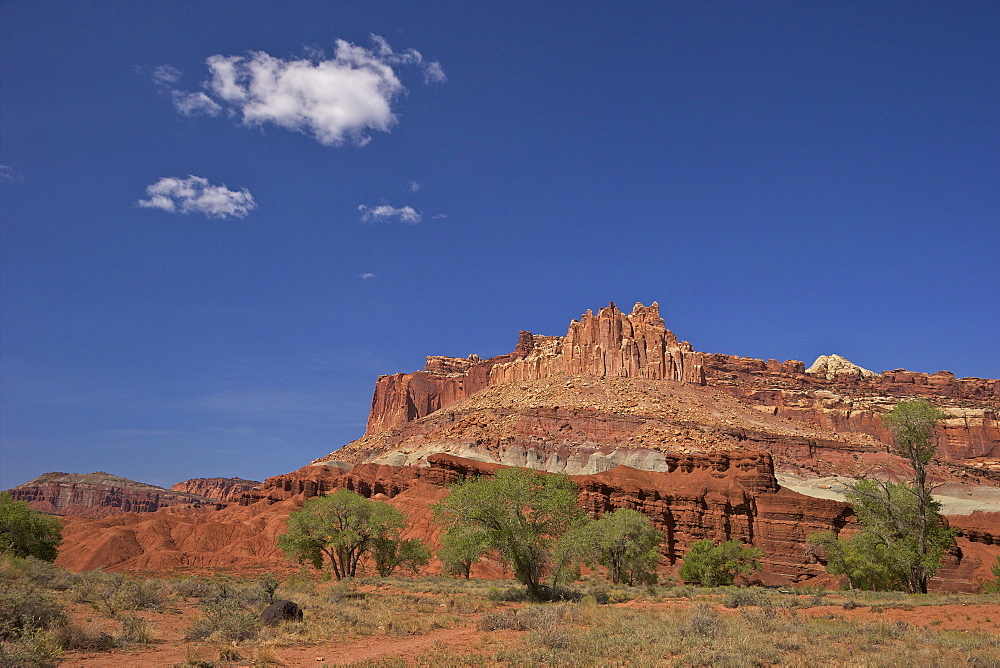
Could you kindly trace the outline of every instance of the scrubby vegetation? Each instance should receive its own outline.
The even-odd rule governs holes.
[[[883,592],[805,590],[614,583],[594,573],[567,587],[567,601],[541,604],[530,600],[526,589],[515,582],[442,577],[366,577],[333,581],[314,571],[236,579],[225,575],[142,579],[98,571],[73,574],[41,561],[7,557],[0,564],[0,666],[55,666],[66,653],[83,652],[99,665],[100,654],[125,648],[133,652],[174,644],[180,666],[296,665],[281,657],[287,651],[333,643],[342,648],[369,637],[392,643],[409,638],[433,638],[449,629],[468,629],[468,647],[428,642],[418,658],[370,660],[363,665],[614,665],[627,656],[636,665],[907,665],[911,664],[1000,666],[1000,641],[996,633],[975,630],[977,619],[961,617],[970,605],[1000,605],[1000,594],[962,595],[929,595]],[[275,597],[293,600],[305,611],[303,620],[262,627],[258,615]],[[961,632],[924,623],[923,609],[948,604],[967,629]],[[171,635],[163,629],[181,619],[183,628]]]

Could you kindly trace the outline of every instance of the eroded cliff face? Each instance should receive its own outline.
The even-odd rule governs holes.
[[[294,472],[272,478],[244,494],[239,503],[220,508],[171,507],[152,514],[130,514],[99,520],[65,518],[64,540],[57,563],[70,569],[157,570],[186,566],[244,568],[291,566],[275,547],[276,538],[284,529],[285,518],[308,498],[346,488],[365,496],[383,499],[404,511],[410,520],[405,538],[419,538],[433,550],[440,546],[440,529],[431,522],[431,506],[447,495],[448,486],[471,476],[491,476],[502,466],[441,454],[430,456],[426,466],[414,467],[362,464],[351,470],[312,464]],[[645,514],[663,533],[664,566],[675,567],[694,541],[737,539],[765,550],[761,579],[770,584],[806,583],[825,574],[824,568],[807,549],[805,537],[816,530],[851,531],[854,516],[845,503],[804,496],[778,486],[769,453],[742,451],[672,456],[667,471],[653,472],[622,466],[596,474],[572,476],[580,489],[579,502],[594,518],[618,508],[633,508]],[[975,591],[995,557],[1000,538],[995,517],[978,514],[968,519],[954,551],[932,586],[936,590]],[[476,569],[477,576],[501,576],[498,564],[488,562]],[[440,572],[440,563],[433,562],[428,572]]]
[[[212,503],[211,499],[195,494],[178,491],[173,491],[101,472],[86,474],[75,474],[51,472],[11,489],[10,493],[15,500],[25,501],[34,509],[49,513],[93,518],[133,512],[153,512],[170,506]]]
[[[814,374],[804,372],[798,362],[781,363],[719,354],[704,355],[707,383],[772,415],[815,425],[847,436],[862,435],[874,438],[886,452],[893,443],[879,416],[891,410],[900,400],[922,398],[931,401],[948,415],[935,429],[939,460],[970,468],[969,473],[984,475],[995,482],[1000,480],[1000,423],[1000,380],[973,378],[958,378],[946,371],[930,374],[912,372],[900,369],[885,372],[879,375],[845,374],[827,374],[824,369]]]
[[[456,403],[490,386],[562,375],[582,374],[628,378],[670,380],[704,385],[704,373],[700,353],[695,352],[687,342],[681,342],[665,327],[656,301],[649,308],[637,303],[630,314],[623,314],[613,303],[596,314],[589,310],[578,320],[571,321],[566,336],[541,336],[522,331],[514,352],[485,360],[472,356],[466,359],[436,356],[427,358],[425,369],[414,373],[381,376],[376,383],[366,434],[398,427]]]
[[[621,463],[652,470],[664,470],[659,452],[702,452],[743,447],[772,451],[780,470],[811,475],[864,475],[892,444],[879,416],[903,399],[927,398],[949,415],[936,430],[941,479],[961,479],[988,484],[1000,484],[1000,380],[955,377],[948,372],[925,374],[896,369],[878,375],[836,355],[822,356],[808,369],[796,359],[783,362],[697,352],[665,328],[656,302],[648,307],[638,304],[626,315],[612,305],[571,322],[566,336],[540,336],[522,331],[514,352],[490,359],[429,357],[424,371],[379,377],[365,436],[326,458],[408,465],[421,463],[433,452],[446,452],[474,459],[572,473],[592,473]],[[704,397],[686,398],[684,387],[708,390]],[[659,404],[650,404],[636,394],[661,395]],[[750,411],[776,419],[764,423],[747,416]],[[680,417],[667,404],[687,401]],[[731,410],[723,396],[735,398],[743,410]],[[592,390],[599,384],[611,389],[596,397]],[[516,395],[533,399],[524,403]]]
[[[196,478],[176,483],[170,488],[174,491],[198,495],[216,501],[224,502],[238,500],[243,494],[261,483],[256,481],[239,478],[227,478],[218,477],[214,478]]]

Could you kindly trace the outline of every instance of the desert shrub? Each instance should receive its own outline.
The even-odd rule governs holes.
[[[699,583],[706,586],[731,585],[738,574],[747,574],[754,569],[760,567],[759,559],[763,556],[763,551],[758,548],[745,545],[733,539],[717,546],[710,540],[701,540],[693,542],[684,560],[678,575],[687,582]]]
[[[689,611],[681,626],[682,633],[692,635],[707,637],[713,637],[721,631],[723,625],[718,612],[713,608],[706,604],[699,604],[692,607]]]
[[[260,630],[260,622],[258,616],[255,612],[242,608],[234,599],[227,599],[202,605],[203,617],[195,621],[185,634],[185,640],[201,640],[213,635],[221,640],[234,641],[239,641],[256,638]]]
[[[58,665],[58,660],[62,653],[62,649],[52,632],[41,628],[32,628],[10,643],[0,643],[0,668],[22,668],[29,666],[40,668],[48,668]]]
[[[55,627],[54,632],[57,643],[65,650],[86,651],[105,651],[118,646],[120,642],[113,636],[91,627],[84,627],[74,624],[63,624]]]
[[[770,599],[762,591],[755,589],[741,589],[733,591],[727,592],[723,598],[723,605],[727,608],[737,608],[747,606],[762,606],[770,604]]]
[[[110,602],[113,610],[161,610],[169,599],[167,592],[159,582],[154,580],[127,580],[113,590],[110,596]]]
[[[136,615],[125,615],[120,617],[121,631],[117,638],[120,643],[138,643],[143,644],[152,642],[151,627],[150,622]]]
[[[275,592],[280,586],[280,581],[268,572],[261,576],[256,585],[261,597],[269,604],[274,602]]]
[[[35,630],[48,628],[65,620],[62,607],[51,593],[26,580],[17,580],[8,583],[6,587],[0,588],[0,641],[16,639]]]
[[[488,631],[499,630],[515,630],[522,631],[535,630],[569,622],[573,614],[572,606],[568,604],[561,604],[557,605],[534,605],[520,609],[507,609],[484,614],[478,626],[480,630]]]

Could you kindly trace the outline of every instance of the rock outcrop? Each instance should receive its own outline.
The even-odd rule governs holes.
[[[261,483],[256,481],[239,478],[227,478],[218,477],[214,478],[196,478],[176,483],[170,488],[174,491],[193,494],[217,501],[224,502],[237,500],[245,493]]]
[[[133,512],[146,513],[172,506],[192,504],[198,506],[212,502],[210,498],[181,491],[173,491],[102,472],[83,474],[53,472],[41,475],[33,480],[9,490],[14,499],[27,502],[30,507],[40,511],[55,514],[94,518]]]
[[[821,375],[829,381],[839,377],[844,377],[855,379],[872,378],[879,375],[875,372],[861,367],[838,355],[820,355],[811,366],[805,370],[805,373]]]
[[[961,479],[989,484],[1000,484],[1000,380],[955,377],[947,371],[927,375],[898,369],[877,374],[835,355],[821,357],[808,369],[796,359],[783,362],[697,352],[666,329],[655,302],[649,307],[638,304],[626,315],[612,305],[572,321],[565,337],[520,333],[514,352],[491,359],[428,357],[424,371],[380,377],[376,385],[366,435],[330,456],[354,463],[372,461],[401,465],[419,463],[438,451],[481,460],[553,470],[587,473],[623,463],[661,471],[664,462],[650,451],[707,451],[737,447],[764,448],[773,453],[782,472],[862,475],[871,468],[873,455],[891,451],[891,439],[879,417],[902,399],[926,397],[949,415],[936,432],[944,479]],[[710,392],[684,409],[684,419],[661,415],[685,388],[710,388]],[[743,411],[723,409],[722,394],[737,398]],[[600,396],[593,396],[592,388],[616,380],[624,381]],[[749,410],[779,418],[764,425],[746,415]],[[650,405],[634,395],[662,394],[660,405]],[[550,391],[563,383],[572,390],[555,396]],[[517,397],[534,397],[527,405]],[[722,413],[731,423],[718,423]]]
[[[464,359],[436,356],[428,357],[424,371],[381,376],[376,383],[366,434],[398,427],[456,403],[490,386],[562,375],[582,374],[642,379],[672,380],[704,385],[704,373],[700,353],[695,352],[687,342],[681,342],[665,327],[656,301],[649,308],[637,303],[630,314],[623,314],[613,303],[594,314],[589,310],[578,320],[571,321],[566,337],[536,335],[521,331],[514,352],[485,360],[474,355]]]
[[[470,476],[492,476],[501,466],[438,453],[428,458],[428,466],[410,467],[362,464],[350,471],[315,464],[268,480],[244,495],[240,503],[220,509],[168,508],[153,514],[130,514],[98,520],[64,518],[64,541],[57,563],[72,570],[100,568],[108,570],[161,570],[182,567],[273,568],[292,567],[275,548],[276,536],[283,531],[286,517],[309,497],[348,488],[364,496],[383,499],[404,511],[410,520],[404,538],[418,538],[434,549],[440,546],[439,529],[431,521],[431,505],[446,496],[448,486]],[[850,507],[841,502],[805,496],[777,486],[771,457],[765,452],[738,452],[672,457],[667,471],[653,472],[622,466],[596,474],[573,476],[580,489],[580,504],[595,517],[622,507],[642,511],[664,534],[661,550],[666,563],[676,567],[693,541],[737,539],[765,549],[762,578],[769,584],[807,583],[826,576],[823,567],[808,552],[805,537],[816,530],[850,531],[854,521]],[[974,538],[960,537],[958,547],[931,586],[936,590],[972,591],[995,556],[994,540],[1000,543],[1000,532],[982,528],[983,520],[974,515],[963,532],[978,532]],[[503,568],[488,561],[473,572],[480,576],[497,577]],[[441,565],[434,562],[429,572],[437,572]]]

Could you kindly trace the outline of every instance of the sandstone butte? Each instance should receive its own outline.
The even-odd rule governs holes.
[[[933,481],[995,489],[1000,487],[1000,381],[896,370],[875,374],[833,355],[808,368],[796,360],[781,362],[698,352],[665,328],[657,303],[624,313],[612,305],[571,322],[565,337],[521,333],[513,353],[491,358],[429,357],[423,371],[382,376],[377,381],[365,436],[297,471],[269,479],[241,495],[239,501],[210,507],[171,507],[149,514],[130,514],[98,520],[65,518],[65,541],[57,563],[73,569],[154,570],[179,567],[275,567],[285,563],[273,544],[288,514],[312,496],[342,487],[385,499],[405,510],[411,519],[410,534],[437,546],[437,529],[430,522],[430,505],[447,494],[446,486],[466,475],[488,475],[499,466],[512,465],[571,474],[581,488],[580,503],[596,515],[618,507],[637,508],[664,531],[664,563],[675,566],[693,540],[737,538],[765,549],[764,569],[754,577],[771,584],[825,582],[825,571],[804,542],[809,533],[820,530],[853,531],[851,508],[842,502],[799,494],[778,484],[775,473],[806,477],[879,475],[906,477],[906,465],[891,452],[890,440],[878,416],[903,398],[926,397],[948,415],[936,431],[938,457],[931,469]],[[1000,512],[976,512],[947,518],[961,532],[932,588],[940,590],[974,591],[1000,552]],[[485,563],[480,574],[497,574],[498,565]]]

